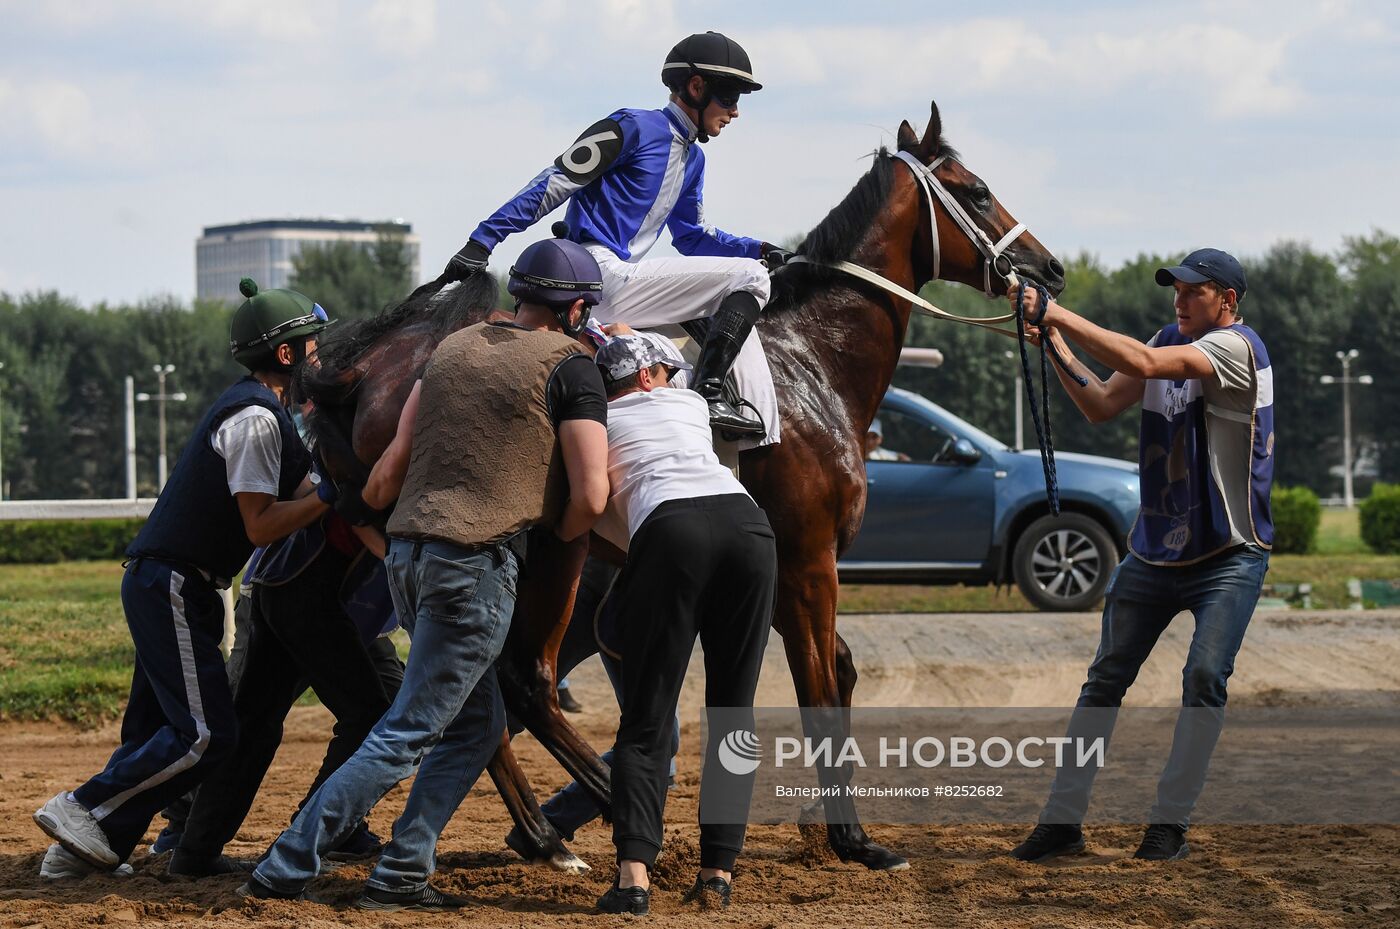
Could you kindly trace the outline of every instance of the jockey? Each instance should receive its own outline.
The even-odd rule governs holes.
[[[491,250],[509,235],[526,229],[567,200],[569,237],[587,247],[603,269],[603,299],[595,314],[601,323],[621,322],[640,328],[714,317],[695,372],[694,387],[708,402],[711,424],[730,433],[762,437],[766,426],[723,400],[721,387],[769,297],[768,272],[759,259],[781,260],[783,252],[756,239],[729,234],[706,223],[702,204],[705,158],[696,142],[704,143],[737,117],[740,96],[762,88],[754,79],[748,55],[736,42],[714,31],[688,36],[671,50],[662,69],[662,82],[672,91],[669,103],[660,110],[620,109],[586,129],[573,144],[502,207],[476,227],[468,242],[450,261],[446,273],[457,279],[485,267]],[[658,240],[663,226],[669,228],[674,246],[685,256],[640,261]],[[762,359],[756,340],[748,352]]]

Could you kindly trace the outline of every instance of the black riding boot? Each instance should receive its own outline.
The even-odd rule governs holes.
[[[725,297],[710,322],[709,331],[694,372],[694,389],[708,402],[711,425],[727,433],[742,435],[763,435],[766,427],[758,418],[749,416],[724,400],[722,390],[725,379],[762,309],[756,297],[746,292],[735,292]]]

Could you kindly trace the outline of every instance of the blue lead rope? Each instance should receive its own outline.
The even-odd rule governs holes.
[[[1087,385],[1086,379],[1074,373],[1049,340],[1043,337],[1040,346],[1041,404],[1037,406],[1035,391],[1031,378],[1030,363],[1025,338],[1025,330],[1027,323],[1025,305],[1026,283],[1020,282],[1015,312],[1022,370],[1031,414],[1036,431],[1045,479],[1047,498],[1051,513],[1057,517],[1060,513],[1059,491],[1050,418],[1047,349],[1051,358],[1081,387]],[[1029,324],[1037,326],[1042,322],[1050,301],[1048,290],[1043,285],[1032,283],[1040,298],[1039,311]]]

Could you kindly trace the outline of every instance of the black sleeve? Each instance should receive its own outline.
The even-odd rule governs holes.
[[[557,365],[549,380],[547,397],[551,420],[557,429],[560,423],[570,420],[591,420],[607,426],[607,402],[601,375],[592,358],[586,354],[580,353],[566,358]]]

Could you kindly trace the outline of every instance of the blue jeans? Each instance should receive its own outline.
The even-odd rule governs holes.
[[[436,840],[497,748],[506,722],[494,667],[506,638],[514,606],[518,568],[515,555],[505,546],[474,555],[447,543],[391,540],[385,562],[395,608],[412,641],[403,684],[391,707],[366,738],[358,751],[328,778],[274,844],[253,877],[279,892],[296,893],[319,871],[320,855],[336,845],[384,794],[419,767],[408,801],[367,884],[388,892],[412,893],[424,887],[434,867]]]
[[[1189,610],[1195,617],[1195,628],[1183,670],[1183,696],[1169,756],[1148,821],[1188,826],[1190,812],[1203,788],[1210,759],[1223,724],[1228,681],[1259,596],[1268,566],[1269,552],[1253,546],[1245,546],[1188,567],[1150,566],[1129,553],[1118,566],[1107,590],[1099,648],[1077,703],[1077,708],[1108,708],[1074,713],[1067,734],[1072,738],[1107,738],[1111,735],[1117,708],[1164,630],[1178,613]],[[1058,771],[1040,822],[1079,824],[1083,821],[1097,767],[1065,766]]]
[[[564,839],[572,841],[578,829],[600,816],[603,812],[592,796],[576,782],[572,781],[543,803],[541,810],[550,823]],[[621,669],[619,660],[600,650],[599,655],[620,706],[621,702]],[[678,712],[674,720],[671,743],[670,777],[674,779],[676,768],[674,757],[680,746],[680,721]],[[611,768],[613,761],[613,750],[609,749],[599,757]]]

